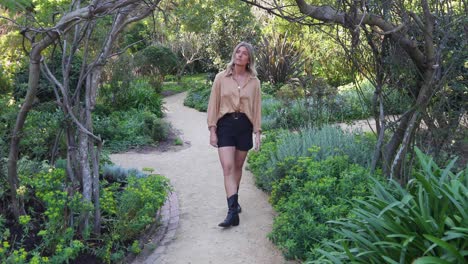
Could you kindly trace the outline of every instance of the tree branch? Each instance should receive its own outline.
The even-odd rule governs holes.
[[[119,51],[109,55],[107,58],[111,58],[115,56],[117,56],[123,53],[128,49],[133,46],[141,42],[146,41],[143,39],[138,41],[137,41],[130,44],[126,46]]]
[[[84,127],[74,115],[73,112],[68,103],[64,103],[63,105],[64,105],[67,111],[67,113],[80,130],[88,135],[100,143],[101,139],[100,138],[92,133]],[[63,86],[56,78],[50,70],[46,63],[45,64],[42,60],[42,64],[50,80],[61,89],[62,95],[65,98],[67,95],[66,91],[65,91]]]

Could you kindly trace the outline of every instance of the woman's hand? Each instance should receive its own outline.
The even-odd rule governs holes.
[[[217,144],[218,140],[216,132],[212,131],[210,133],[210,145],[214,146],[212,147],[216,147],[218,146]]]
[[[261,134],[262,133],[258,132],[256,133],[255,134],[255,145],[254,149],[255,151],[259,151],[261,146]]]

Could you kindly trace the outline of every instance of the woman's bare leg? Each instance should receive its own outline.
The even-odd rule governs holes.
[[[234,168],[234,175],[236,182],[236,186],[237,190],[238,190],[242,176],[242,171],[243,165],[245,161],[248,151],[244,151],[238,150],[236,148],[235,152],[234,163],[235,161]]]
[[[223,171],[226,196],[229,197],[237,193],[237,188],[238,184],[235,175],[235,157],[236,151],[235,147],[229,147],[222,147],[218,148],[218,153]]]

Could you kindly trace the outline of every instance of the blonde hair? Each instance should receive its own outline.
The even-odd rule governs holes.
[[[249,56],[249,62],[246,67],[246,70],[250,72],[251,75],[256,76],[257,76],[256,66],[255,59],[255,55],[253,46],[249,43],[245,42],[240,42],[234,49],[231,56],[231,60],[227,65],[227,71],[231,74],[233,70],[235,65],[235,58],[237,50],[241,47],[245,47],[247,49]]]

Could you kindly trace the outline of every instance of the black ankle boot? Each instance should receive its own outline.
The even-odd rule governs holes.
[[[225,220],[223,222],[219,224],[219,226],[224,227],[236,226],[239,225],[239,220],[238,211],[237,206],[238,208],[238,196],[239,195],[235,194],[227,198],[228,208],[228,213]]]

